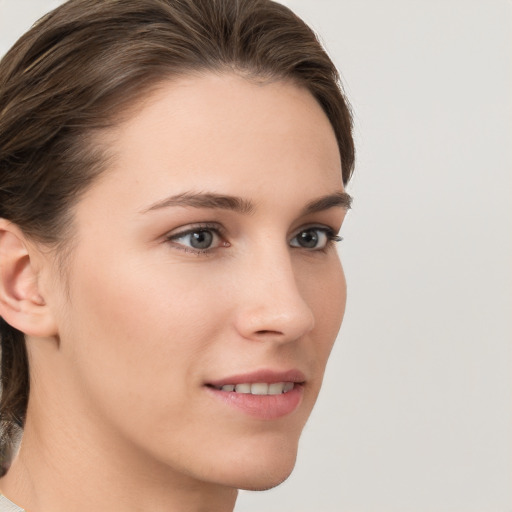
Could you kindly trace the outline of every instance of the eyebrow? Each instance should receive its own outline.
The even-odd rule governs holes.
[[[204,193],[187,192],[180,194],[171,196],[157,202],[142,210],[141,213],[145,213],[164,208],[180,206],[186,207],[216,209],[231,210],[243,214],[250,214],[254,212],[255,208],[254,204],[250,201],[239,197],[212,193]],[[352,201],[351,195],[341,191],[324,196],[314,200],[307,204],[301,213],[304,215],[315,213],[335,207],[341,207],[346,209],[350,209]]]
[[[254,205],[249,201],[238,197],[212,193],[202,193],[186,192],[178,195],[171,196],[155,203],[146,209],[142,210],[143,213],[164,208],[176,206],[200,208],[219,209],[230,210],[244,214],[251,214],[254,210]]]
[[[347,193],[343,191],[340,191],[335,193],[324,196],[309,203],[306,206],[303,210],[303,215],[315,213],[322,211],[327,210],[334,207],[341,207],[347,210],[351,208],[352,201],[352,197]]]

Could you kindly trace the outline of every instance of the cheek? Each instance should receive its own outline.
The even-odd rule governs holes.
[[[120,263],[116,265],[104,265],[102,269],[82,267],[82,271],[73,284],[73,302],[67,346],[78,372],[77,378],[82,379],[93,398],[100,401],[117,400],[119,414],[123,403],[135,400],[154,415],[160,402],[186,400],[189,391],[184,384],[194,378],[194,365],[205,349],[204,342],[213,338],[221,324],[217,311],[211,307],[210,290],[205,289],[205,283],[195,282],[191,276],[172,270],[165,273],[151,265],[132,265]]]
[[[327,297],[325,297],[325,303],[324,305],[326,313],[331,319],[333,327],[332,327],[337,335],[343,319],[345,311],[347,295],[347,287],[344,272],[340,261],[337,258],[337,264],[329,284],[329,292]]]
[[[315,326],[313,334],[315,341],[314,345],[317,355],[317,360],[325,365],[335,341],[343,319],[346,303],[346,282],[342,266],[337,254],[333,254],[333,258],[315,272],[305,272],[302,284],[303,294],[315,317]]]

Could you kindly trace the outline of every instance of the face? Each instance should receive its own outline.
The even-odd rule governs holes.
[[[199,481],[252,489],[272,487],[287,477],[294,465],[299,436],[319,393],[324,369],[343,316],[346,294],[345,280],[334,243],[346,210],[337,143],[328,119],[310,93],[290,83],[254,84],[238,76],[208,74],[167,83],[143,103],[140,111],[109,134],[113,155],[111,166],[80,200],[75,211],[77,238],[68,271],[69,297],[61,291],[55,313],[59,331],[58,374],[66,374],[69,415],[86,413],[87,430],[109,439],[117,449],[137,454],[138,460]]]

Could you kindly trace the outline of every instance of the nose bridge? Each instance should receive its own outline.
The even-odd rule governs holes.
[[[244,293],[239,302],[238,329],[246,338],[271,338],[277,340],[284,341],[297,339],[312,329],[314,325],[314,316],[312,310],[301,293],[298,277],[294,268],[290,250],[285,244],[278,247],[274,244],[269,244],[251,253],[247,261],[246,275],[247,279]]]

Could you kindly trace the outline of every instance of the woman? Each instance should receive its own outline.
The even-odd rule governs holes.
[[[342,319],[346,296],[345,281],[334,243],[351,200],[344,188],[352,172],[354,156],[350,115],[339,88],[337,72],[310,29],[286,8],[268,0],[71,0],[44,18],[12,48],[0,65],[0,303],[2,354],[1,416],[4,448],[23,430],[21,445],[1,483],[3,506],[37,512],[96,510],[136,511],[140,510],[233,511],[238,489],[268,489],[285,480],[293,468],[299,436],[318,395],[326,363]]]

